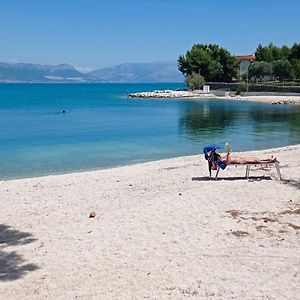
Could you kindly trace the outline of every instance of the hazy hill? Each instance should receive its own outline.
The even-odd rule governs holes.
[[[94,71],[88,74],[92,75],[102,82],[128,83],[132,82],[133,83],[141,82],[145,83],[160,82],[182,82],[183,78],[182,74],[178,71],[177,62],[158,62],[156,63],[126,63],[106,68],[99,69]]]
[[[84,74],[76,70],[73,66],[66,64],[62,64],[54,66],[48,65],[33,64],[21,63],[14,64],[10,63],[0,63],[0,82],[86,82],[92,80],[92,78],[90,75]]]

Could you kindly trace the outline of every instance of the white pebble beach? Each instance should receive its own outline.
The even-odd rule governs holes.
[[[230,166],[219,174],[218,181],[208,178],[207,164],[202,154],[98,171],[4,181],[0,181],[0,299],[182,299],[186,298],[249,299],[298,299],[300,294],[300,145],[274,149],[245,153],[240,155],[276,156],[280,162],[283,180],[279,181],[275,168],[252,167],[249,179],[244,179],[245,167]]]

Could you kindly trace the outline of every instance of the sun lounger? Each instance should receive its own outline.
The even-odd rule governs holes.
[[[282,180],[279,163],[276,159],[271,161],[272,162],[264,162],[244,163],[238,164],[236,163],[228,164],[220,159],[222,157],[214,151],[218,149],[223,148],[222,147],[215,145],[210,145],[212,146],[207,146],[203,148],[203,151],[205,158],[208,162],[208,167],[210,176],[211,178],[211,172],[212,170],[216,170],[215,180],[216,178],[217,180],[220,169],[225,170],[227,167],[232,166],[246,166],[246,173],[245,177],[248,179],[249,178],[250,170],[251,167],[255,167],[259,166],[263,168],[264,167],[270,167],[275,166],[279,179]]]
[[[277,161],[270,163],[262,163],[244,164],[231,164],[227,165],[227,167],[232,166],[238,167],[239,166],[246,166],[246,172],[245,176],[248,180],[250,172],[250,167],[255,167],[259,166],[263,168],[266,167],[271,167],[275,166],[277,173],[279,179],[282,180],[282,178],[280,170],[279,162]],[[218,177],[219,171],[220,171],[220,167],[218,167],[216,172],[215,179],[215,181]]]

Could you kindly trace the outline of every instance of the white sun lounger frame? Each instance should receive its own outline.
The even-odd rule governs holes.
[[[246,172],[245,176],[247,179],[249,178],[250,168],[252,166],[270,167],[275,166],[277,173],[278,176],[281,181],[282,179],[282,178],[280,170],[279,162],[275,161],[277,162],[268,163],[264,163],[246,164],[231,164],[227,165],[227,167],[230,166],[246,166]],[[215,177],[215,181],[217,178],[220,170],[219,166],[218,168]]]

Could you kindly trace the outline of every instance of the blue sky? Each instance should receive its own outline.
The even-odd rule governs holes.
[[[202,1],[196,0],[62,0],[0,0],[0,62],[25,62],[47,64],[68,63],[84,70],[93,69],[128,62],[140,62],[169,61],[176,60],[180,54],[185,54],[194,43],[216,43],[226,48],[234,54],[244,54],[253,53],[259,43],[266,44],[272,42],[280,46],[286,44],[290,46],[295,42],[300,42],[300,0],[253,0],[249,1],[239,0]]]

